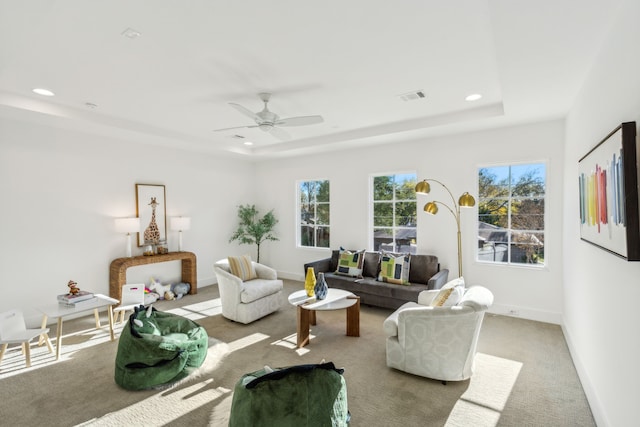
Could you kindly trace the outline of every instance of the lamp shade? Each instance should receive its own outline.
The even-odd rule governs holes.
[[[140,232],[140,218],[115,218],[115,227],[117,232],[123,233]]]
[[[170,218],[170,227],[172,231],[182,231],[189,230],[191,221],[190,217],[174,217]]]
[[[464,207],[472,207],[475,205],[475,201],[474,197],[467,192],[465,192],[460,196],[459,201],[459,206]]]
[[[418,182],[415,187],[415,192],[421,194],[428,194],[430,191],[430,184],[425,180]]]
[[[438,210],[437,204],[433,202],[427,202],[429,203],[425,204],[423,210],[427,213],[433,215],[437,214]]]

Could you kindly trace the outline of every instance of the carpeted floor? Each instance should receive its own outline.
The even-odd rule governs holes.
[[[0,367],[0,399],[2,424],[20,426],[48,425],[57,426],[91,425],[100,426],[144,425],[149,426],[227,426],[234,384],[243,374],[269,365],[275,367],[332,361],[339,367],[344,367],[353,426],[596,426],[559,326],[487,314],[480,337],[475,374],[470,380],[446,384],[390,369],[385,364],[385,338],[382,332],[382,323],[392,310],[361,306],[360,338],[345,336],[345,311],[318,313],[318,324],[312,328],[311,344],[302,349],[295,349],[296,316],[294,307],[285,302],[281,310],[249,325],[238,324],[221,317],[216,285],[199,289],[198,295],[188,296],[179,301],[163,301],[155,305],[159,310],[170,311],[192,318],[206,328],[211,339],[207,360],[197,374],[170,388],[135,392],[120,389],[113,380],[117,342],[108,341],[107,329],[94,331],[93,315],[65,322],[61,360],[55,362],[44,346],[32,349],[33,368],[26,369],[19,349],[10,347]],[[285,281],[285,296],[303,286],[300,282]]]

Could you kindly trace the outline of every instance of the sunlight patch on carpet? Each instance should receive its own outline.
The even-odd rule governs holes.
[[[41,346],[37,345],[37,340],[31,341],[31,367],[26,369],[24,356],[21,351],[20,346],[9,347],[0,365],[0,379],[7,378],[14,375],[29,372],[33,370],[45,367],[55,363],[71,360],[76,352],[86,348],[105,343],[111,342],[108,325],[104,325],[99,329],[91,328],[67,334],[63,334],[59,360],[55,361],[55,337],[50,339],[54,351],[50,353],[44,344]],[[113,341],[113,345],[117,345],[118,336],[124,324],[114,324],[114,333],[117,341]]]
[[[167,312],[181,316],[195,321],[201,319],[212,316],[219,315],[222,313],[222,307],[220,297],[206,301],[192,304],[177,308],[166,310]]]
[[[456,403],[449,416],[445,427],[459,427],[471,425],[479,427],[495,427],[499,420],[501,413],[504,409],[522,367],[522,363],[477,352],[475,359],[475,371],[469,382],[469,387]]]
[[[271,336],[260,333],[255,333],[242,338],[238,339],[228,344],[230,353],[236,351],[257,343],[266,339],[270,338]]]
[[[77,425],[81,426],[113,426],[136,425],[164,425],[179,418],[191,411],[196,409],[225,395],[231,393],[231,390],[221,387],[212,388],[213,379],[206,380],[178,390],[172,389],[160,392],[148,398],[115,412],[109,413],[99,418]]]
[[[297,334],[295,333],[273,342],[272,341],[271,345],[281,346],[291,350],[295,350],[296,353],[301,356],[310,352],[310,350],[306,346],[302,348],[297,348]],[[315,336],[310,333],[309,338],[310,342]]]

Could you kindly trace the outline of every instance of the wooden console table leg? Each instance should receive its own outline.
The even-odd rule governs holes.
[[[354,297],[347,297],[356,299],[356,303],[353,305],[347,308],[346,312],[346,336],[360,337],[359,326],[360,302],[360,296]]]
[[[297,347],[301,348],[309,343],[309,330],[310,310],[303,309],[299,304],[297,307]]]

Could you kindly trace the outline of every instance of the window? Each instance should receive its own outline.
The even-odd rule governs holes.
[[[299,214],[300,246],[313,247],[329,247],[330,243],[330,186],[328,180],[320,180],[318,181],[301,181],[298,185],[298,199],[299,203],[298,210]]]
[[[546,167],[545,163],[515,165],[479,168],[478,234],[479,238],[477,257],[478,261],[512,264],[544,266],[545,250],[545,211]]]
[[[383,250],[395,252],[403,252],[416,253],[416,196],[415,191],[416,173],[378,176],[372,177],[372,181],[373,247],[374,251]]]

